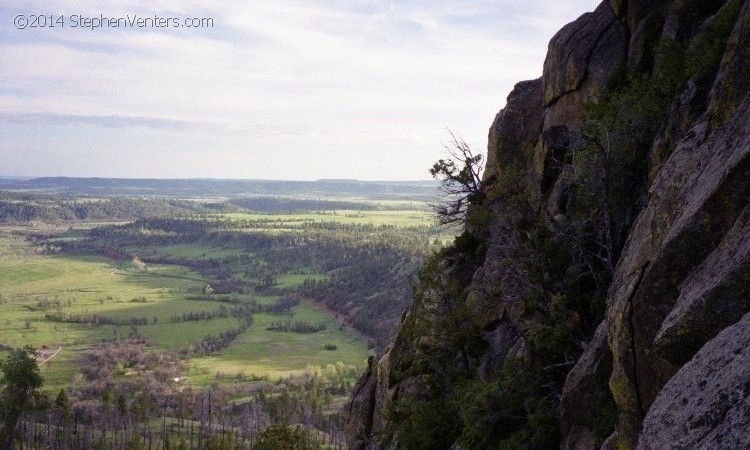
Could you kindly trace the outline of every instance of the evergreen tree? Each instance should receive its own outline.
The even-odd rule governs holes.
[[[39,390],[43,384],[43,380],[32,347],[12,350],[7,358],[0,363],[0,369],[4,373],[0,381],[3,386],[1,406],[5,417],[3,427],[0,431],[0,448],[12,448],[14,432],[18,421],[24,411],[28,406],[39,394]]]

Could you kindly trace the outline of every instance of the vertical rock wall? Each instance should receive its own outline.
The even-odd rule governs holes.
[[[627,234],[607,288],[606,319],[596,329],[569,373],[559,399],[562,448],[594,449],[601,420],[593,407],[615,399],[618,419],[603,448],[664,448],[677,438],[681,448],[713,448],[709,442],[743,446],[750,392],[742,347],[731,343],[732,332],[744,338],[748,312],[750,308],[750,156],[750,1],[644,0],[610,0],[561,29],[551,40],[542,78],[517,84],[490,128],[486,173],[488,216],[480,226],[483,242],[481,258],[447,256],[441,270],[464,283],[458,306],[445,299],[444,308],[466,308],[483,344],[482,353],[456,358],[460,375],[483,380],[501,367],[507,359],[528,357],[529,322],[522,312],[521,299],[532,287],[527,269],[516,262],[524,250],[525,236],[518,231],[519,216],[505,207],[507,198],[492,188],[512,168],[523,167],[517,183],[522,194],[541,198],[550,224],[567,213],[565,205],[576,188],[574,178],[558,162],[567,150],[580,144],[585,106],[608,94],[613,74],[629,71],[656,78],[670,69],[657,55],[666,46],[689,48],[720,48],[719,70],[696,72],[663,113],[666,123],[655,138],[648,159],[647,194],[641,199],[642,209],[632,223],[619,224]],[[421,336],[414,325],[420,316],[433,313],[417,302],[404,313],[401,328],[389,348],[371,360],[348,405],[349,446],[354,449],[399,447],[398,437],[390,433],[385,412],[393,400],[431,396],[420,386],[421,374],[412,366],[425,342],[440,335],[433,330]],[[689,397],[697,385],[705,393],[702,404]],[[715,39],[727,25],[730,37],[716,44]],[[692,427],[686,430],[685,414]],[[727,370],[711,370],[712,364]]]

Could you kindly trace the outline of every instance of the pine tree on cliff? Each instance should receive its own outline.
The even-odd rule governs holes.
[[[474,155],[468,144],[462,139],[449,131],[451,138],[451,144],[444,146],[451,158],[438,160],[429,170],[431,176],[440,181],[441,198],[439,202],[431,205],[440,223],[445,224],[463,223],[466,217],[468,206],[477,202],[483,197],[481,176],[483,155],[479,154]]]

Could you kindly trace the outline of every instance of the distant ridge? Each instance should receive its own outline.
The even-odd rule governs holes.
[[[152,179],[112,178],[41,177],[28,179],[1,179],[0,190],[25,191],[38,191],[54,193],[107,196],[122,195],[178,197],[192,196],[198,197],[274,196],[317,197],[354,197],[370,199],[419,200],[432,200],[437,194],[437,183],[431,180],[399,181],[363,181],[351,179],[324,179],[313,181],[213,179]]]

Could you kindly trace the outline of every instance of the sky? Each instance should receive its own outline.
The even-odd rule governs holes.
[[[443,156],[452,130],[477,151],[486,152],[488,128],[516,82],[540,77],[549,40],[560,27],[597,6],[595,0],[384,0],[273,0],[231,1],[127,0],[121,1],[3,0],[0,6],[0,176],[72,176],[87,177],[288,179],[353,178],[365,180],[416,180],[429,178],[428,167]]]

